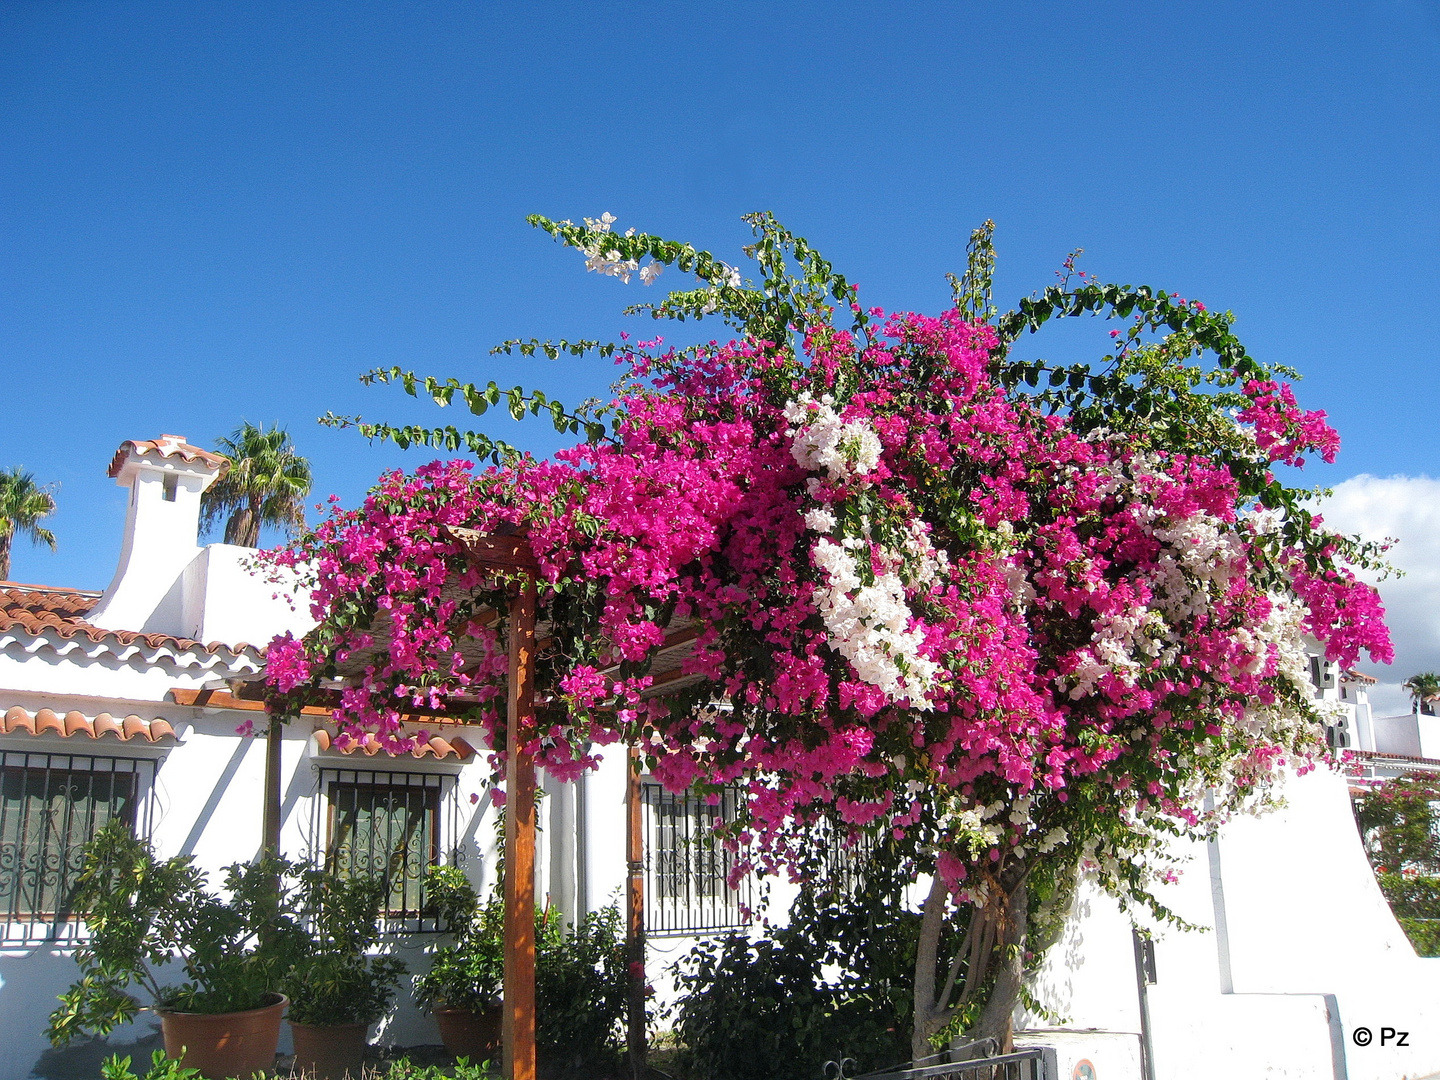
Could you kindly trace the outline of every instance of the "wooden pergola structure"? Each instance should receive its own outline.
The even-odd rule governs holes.
[[[537,561],[523,532],[482,534],[473,530],[450,528],[451,538],[462,547],[471,566],[481,572],[513,574],[519,579],[512,585],[508,638],[509,669],[506,738],[506,788],[504,914],[505,935],[504,994],[502,1025],[503,1067],[506,1080],[536,1080],[534,896],[536,826],[536,777],[533,756],[520,749],[532,736],[535,725],[535,672],[537,652]],[[644,842],[638,747],[630,746],[627,757],[626,814],[626,936],[628,975],[627,1043],[632,1077],[644,1076],[646,1054],[644,948]],[[658,656],[654,684],[672,690],[699,677],[685,676],[682,663],[693,647],[699,628],[687,627],[667,634]]]
[[[538,654],[549,642],[537,624],[537,562],[523,531],[487,533],[452,526],[448,538],[460,546],[472,568],[489,576],[504,575],[512,578],[507,638],[509,669],[506,721],[506,787],[504,906],[505,947],[502,1033],[504,1076],[509,1080],[536,1080],[535,940],[536,772],[533,755],[519,749],[532,739],[536,723],[536,666]],[[646,1057],[644,947],[644,843],[638,748],[631,746],[628,752],[626,798],[626,937],[629,980],[627,1039],[632,1076],[643,1076]],[[683,662],[692,649],[699,627],[690,626],[668,632],[653,665],[652,692],[674,691],[701,678],[683,673]],[[275,717],[268,728],[264,822],[265,845],[278,851],[280,824],[280,720]],[[262,708],[258,686],[245,683],[232,692],[189,691],[183,704]],[[302,715],[329,716],[339,694],[301,709]],[[380,642],[346,665],[360,670],[386,643]],[[416,715],[413,719],[435,723],[455,722],[442,715]],[[496,621],[499,612],[487,611],[478,620],[486,624]]]

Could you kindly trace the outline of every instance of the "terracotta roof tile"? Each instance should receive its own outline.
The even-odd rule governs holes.
[[[89,623],[84,617],[96,604],[101,594],[96,592],[0,581],[0,631],[19,630],[32,635],[52,633],[68,640],[81,636],[97,644],[112,643],[124,646],[139,643],[155,649],[168,648],[177,651],[199,650],[210,653],[225,651],[236,655],[248,652],[258,655],[259,649],[247,643],[230,644],[217,642],[205,643],[172,635],[105,629]]]
[[[196,461],[220,471],[222,476],[228,469],[230,460],[223,456],[188,444],[183,436],[165,434],[157,440],[128,440],[121,443],[107,471],[107,475],[113,478],[117,476],[132,452],[143,455],[154,453],[162,457],[177,457],[188,463]]]
[[[475,755],[475,749],[462,737],[444,738],[432,735],[426,743],[418,743],[408,753],[416,759],[431,756],[443,760],[453,755],[459,762],[465,762]],[[364,752],[368,757],[382,752],[391,757],[397,757],[406,752],[387,751],[373,733],[358,742],[352,741],[344,748],[340,747],[337,735],[330,729],[319,727],[314,732],[317,747],[322,752],[332,750],[346,754]]]
[[[93,740],[111,736],[121,741],[136,739],[151,743],[168,740],[173,744],[177,735],[169,722],[160,718],[146,719],[134,714],[118,718],[107,712],[99,713],[92,718],[73,709],[63,715],[49,708],[43,708],[33,713],[19,706],[8,708],[0,719],[0,734],[26,733],[35,736],[51,733],[66,738],[82,734]]]

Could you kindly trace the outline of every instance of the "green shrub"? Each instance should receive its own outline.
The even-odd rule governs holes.
[[[182,1011],[214,1014],[247,1010],[265,1005],[293,961],[306,947],[306,935],[290,912],[283,910],[274,885],[286,865],[275,859],[228,867],[224,882],[228,900],[208,890],[205,876],[186,856],[160,861],[117,820],[103,828],[87,847],[75,897],[75,909],[83,912],[88,935],[75,953],[82,977],[60,997],[47,1034],[55,1045],[64,1045],[79,1034],[105,1034],[134,1017],[142,1006],[130,987],[144,988],[157,1005]],[[178,985],[160,985],[155,970],[176,958],[182,963],[185,981]]]
[[[105,1034],[134,1017],[143,1004],[131,990],[142,989],[161,1007],[207,1014],[235,1012],[263,1006],[275,992],[290,996],[289,1018],[307,1024],[373,1023],[388,1008],[405,965],[397,959],[366,955],[379,941],[386,885],[368,880],[342,880],[335,874],[272,858],[226,868],[222,893],[214,893],[189,856],[158,860],[149,846],[114,821],[88,845],[75,899],[89,934],[75,952],[82,976],[59,1000],[47,1035],[59,1046],[84,1033]],[[186,980],[178,985],[161,985],[156,972],[178,958]]]
[[[1440,777],[1417,774],[1390,779],[1355,801],[1356,817],[1380,886],[1400,924],[1419,956],[1440,957]]]
[[[366,1080],[494,1080],[498,1075],[498,1065],[489,1061],[471,1065],[465,1058],[458,1059],[454,1065],[444,1069],[436,1065],[419,1066],[402,1057],[385,1065],[366,1070]],[[151,1067],[142,1078],[131,1070],[131,1057],[112,1056],[102,1064],[102,1080],[199,1080],[199,1071],[192,1068],[182,1068],[178,1062],[166,1057],[163,1051],[157,1050],[153,1053]]]
[[[1418,955],[1424,957],[1440,957],[1440,920],[1432,919],[1422,919],[1400,916],[1398,921]]]
[[[617,904],[586,915],[576,926],[563,927],[557,911],[548,908],[537,920],[536,951],[537,1037],[540,1061],[547,1077],[559,1079],[618,1076],[623,1055],[627,1004],[628,970],[623,929]]]
[[[196,1080],[200,1075],[198,1069],[182,1067],[179,1062],[166,1056],[164,1051],[156,1049],[152,1055],[151,1066],[142,1079],[131,1071],[132,1057],[113,1055],[103,1063],[101,1073],[103,1080]]]
[[[879,883],[862,886],[849,896],[813,889],[802,890],[783,929],[768,928],[756,940],[739,933],[699,945],[676,966],[681,998],[672,1011],[680,1066],[692,1080],[760,1080],[820,1076],[826,1062],[854,1058],[857,1073],[909,1060],[915,955],[921,916],[905,908],[896,890]]]
[[[537,1046],[546,1077],[599,1077],[616,1073],[622,1056],[628,973],[621,920],[615,904],[583,917],[578,926],[564,926],[556,909],[537,910],[535,923]],[[435,951],[430,970],[414,978],[416,1000],[426,1011],[444,1007],[481,1011],[500,1003],[503,986],[504,952],[504,907],[498,889],[483,903],[461,871],[451,866],[432,869],[427,884],[444,924],[452,928],[454,942]]]
[[[286,902],[293,905],[307,937],[281,981],[281,989],[290,998],[287,1019],[307,1025],[332,1025],[375,1022],[388,1010],[406,965],[394,957],[368,955],[380,940],[384,907],[390,890],[387,881],[359,878],[346,881],[329,871],[292,869],[297,884]]]
[[[484,905],[462,871],[456,867],[431,867],[427,880],[427,891],[435,905],[442,925],[449,927],[454,937],[452,944],[434,951],[430,970],[414,978],[415,1000],[426,1011],[446,1007],[479,1012],[498,1004],[502,994],[504,962],[504,921],[503,898],[497,890]]]
[[[455,1065],[445,1068],[434,1065],[423,1066],[412,1064],[408,1058],[402,1057],[389,1063],[386,1067],[367,1074],[371,1080],[495,1080],[499,1071],[499,1064],[488,1060],[472,1065],[463,1057],[456,1060]]]

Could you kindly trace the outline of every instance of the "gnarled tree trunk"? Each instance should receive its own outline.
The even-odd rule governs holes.
[[[935,1052],[929,1040],[980,994],[993,971],[994,983],[976,1024],[966,1035],[973,1040],[992,1039],[997,1053],[1013,1049],[1013,1013],[1023,986],[1026,937],[1029,923],[1028,866],[1013,863],[1001,876],[998,893],[987,904],[974,910],[966,936],[951,959],[945,983],[937,989],[940,939],[945,924],[948,890],[937,874],[925,904],[916,956],[912,1058],[917,1060]]]

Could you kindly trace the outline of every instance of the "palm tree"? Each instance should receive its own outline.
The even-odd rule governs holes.
[[[1431,703],[1440,698],[1440,674],[1433,672],[1425,672],[1411,676],[1402,686],[1412,697],[1417,713],[1431,714],[1433,710]]]
[[[277,424],[270,429],[243,421],[231,436],[217,440],[215,451],[230,460],[230,470],[202,494],[202,525],[207,529],[225,517],[224,543],[257,548],[262,527],[269,524],[290,531],[304,523],[304,500],[310,491],[312,479],[309,461],[296,453],[287,432]]]
[[[10,576],[12,542],[17,533],[30,539],[32,543],[48,545],[52,551],[57,547],[54,534],[39,525],[39,521],[56,510],[56,502],[48,489],[37,486],[33,476],[18,466],[8,471],[0,470],[0,580],[8,580]]]

